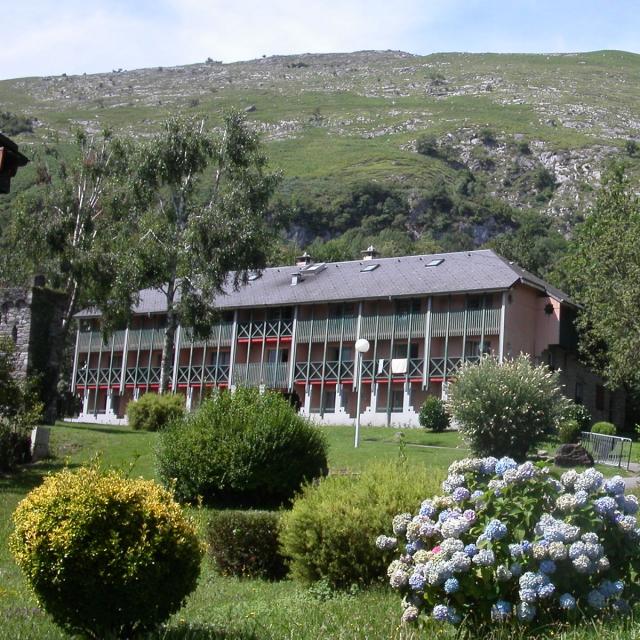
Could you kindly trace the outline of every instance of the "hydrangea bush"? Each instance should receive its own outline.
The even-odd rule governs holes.
[[[393,536],[378,536],[377,546],[386,551],[399,548],[402,553],[388,567],[389,584],[403,595],[403,621],[415,621],[422,615],[439,621],[481,629],[493,624],[541,624],[608,612],[615,614],[625,613],[638,594],[639,587],[631,580],[640,567],[640,529],[637,522],[638,500],[634,495],[625,495],[625,484],[619,476],[606,480],[600,472],[590,468],[582,473],[571,470],[562,475],[560,481],[552,477],[546,467],[528,462],[518,465],[513,459],[488,457],[461,460],[453,463],[442,485],[444,494],[424,501],[417,515],[399,514],[393,520]]]

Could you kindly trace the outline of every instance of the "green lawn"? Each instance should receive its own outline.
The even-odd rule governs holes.
[[[416,640],[426,635],[453,640],[455,633],[433,627],[417,630],[399,626],[400,605],[398,597],[388,589],[376,588],[353,594],[331,594],[321,588],[310,590],[288,580],[274,583],[219,577],[209,562],[205,560],[199,585],[182,610],[172,618],[166,628],[151,637],[159,639],[262,640],[318,640],[379,639]],[[10,516],[18,501],[49,472],[58,470],[66,464],[73,466],[84,464],[98,455],[103,466],[120,468],[131,474],[154,478],[153,450],[157,439],[157,434],[134,432],[126,427],[117,427],[59,424],[52,429],[52,446],[56,456],[53,460],[32,465],[13,476],[0,478],[0,639],[24,640],[70,638],[54,626],[37,606],[7,549],[6,541],[11,529]],[[354,429],[347,427],[323,427],[330,445],[330,468],[334,471],[349,469],[359,470],[372,460],[397,457],[401,450],[397,429],[362,428],[360,448],[353,449]],[[416,430],[403,430],[404,449],[410,464],[423,464],[442,469],[452,461],[467,454],[456,431],[434,434]],[[553,630],[553,637],[568,640],[595,640],[601,636],[628,640],[640,638],[640,626],[616,629],[592,626],[570,631]],[[189,508],[190,512],[202,528],[210,512],[206,509]],[[504,640],[518,636],[510,633],[502,636]]]

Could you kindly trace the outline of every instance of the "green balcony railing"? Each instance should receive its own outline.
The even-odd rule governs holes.
[[[288,386],[288,363],[252,363],[246,364],[234,364],[233,377],[232,384],[239,386],[258,386],[263,385],[270,388],[284,388]]]
[[[271,338],[275,339],[280,338],[291,337],[293,328],[293,320],[265,320],[267,321],[238,323],[238,339],[266,339]]]

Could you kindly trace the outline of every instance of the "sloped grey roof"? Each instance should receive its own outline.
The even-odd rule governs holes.
[[[265,269],[258,279],[216,298],[216,307],[224,309],[291,305],[323,302],[411,297],[452,293],[474,293],[507,290],[519,281],[541,289],[565,302],[567,297],[544,282],[489,250],[447,253],[331,263],[314,275],[304,274],[304,280],[292,286],[292,276],[301,270],[296,266],[284,266]],[[137,314],[161,313],[165,311],[164,294],[155,289],[146,289],[140,292],[140,301],[133,311]],[[78,317],[94,317],[100,314],[95,308],[79,312]],[[363,266],[379,264],[375,271],[361,272]],[[429,262],[438,259],[444,259],[438,266],[426,267]]]

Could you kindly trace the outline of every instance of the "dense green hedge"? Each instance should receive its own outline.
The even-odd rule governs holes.
[[[185,411],[185,401],[183,396],[175,394],[166,394],[146,393],[137,400],[129,403],[127,407],[128,424],[135,430],[158,431],[165,427],[171,422],[183,416]]]
[[[282,578],[286,573],[284,558],[280,553],[278,537],[280,516],[278,512],[264,511],[216,511],[210,519],[207,530],[208,548],[221,575],[273,579]]]
[[[441,432],[446,430],[449,425],[449,418],[446,412],[444,404],[440,399],[434,396],[428,396],[424,402],[420,410],[419,417],[419,422],[422,427],[429,429],[435,432]]]
[[[615,436],[617,432],[615,425],[609,422],[601,421],[596,423],[592,426],[591,431],[593,433]]]
[[[299,416],[282,395],[272,392],[260,393],[255,389],[239,388],[235,392],[221,391],[203,403],[197,411],[174,423],[162,433],[157,456],[159,475],[166,484],[173,486],[179,499],[185,501],[203,500],[207,504],[222,506],[255,506],[260,508],[284,503],[290,500],[303,483],[327,473],[327,449],[324,435],[307,420]]]
[[[375,545],[376,539],[396,513],[414,511],[425,496],[440,489],[441,474],[425,466],[410,466],[387,462],[371,465],[359,476],[330,476],[316,485],[308,485],[294,502],[292,510],[283,514],[281,538],[283,553],[289,560],[293,577],[307,583],[324,580],[334,587],[344,588],[354,584],[365,584],[383,580],[386,576],[386,569],[392,556],[390,552],[382,552]]]

